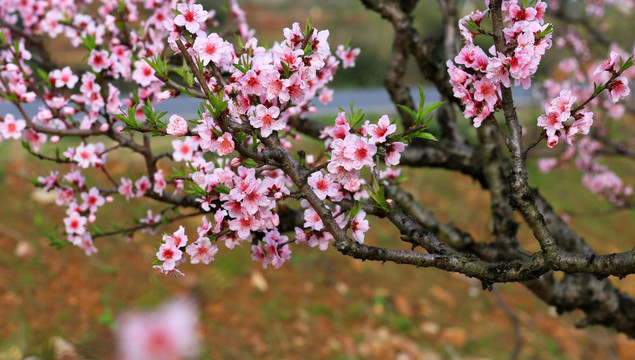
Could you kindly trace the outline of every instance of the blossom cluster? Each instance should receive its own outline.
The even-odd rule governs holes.
[[[258,45],[257,39],[251,36],[238,51],[216,33],[206,34],[195,25],[203,22],[205,18],[204,10],[195,4],[190,6],[181,5],[172,23],[168,19],[163,23],[170,32],[168,39],[173,49],[178,49],[177,41],[194,44],[187,50],[192,57],[230,74],[223,85],[214,75],[209,77],[208,87],[222,96],[227,105],[226,116],[235,123],[248,125],[258,130],[260,137],[268,137],[275,131],[289,131],[286,122],[292,116],[297,116],[308,109],[311,100],[326,90],[325,85],[332,79],[339,62],[331,53],[327,39],[329,31],[302,30],[297,22],[284,31],[285,40],[267,49]],[[290,258],[289,239],[277,231],[280,221],[276,208],[278,202],[290,194],[291,180],[280,170],[259,171],[242,165],[242,158],[234,158],[228,162],[205,161],[203,154],[211,152],[225,158],[235,151],[238,141],[236,135],[223,130],[223,122],[205,109],[197,125],[190,132],[184,119],[178,116],[171,116],[166,126],[166,133],[176,136],[189,135],[172,141],[174,161],[186,161],[193,170],[186,178],[198,188],[197,199],[204,212],[214,212],[214,227],[204,218],[195,249],[183,243],[177,246],[166,240],[158,252],[159,268],[166,273],[177,272],[176,266],[181,262],[183,249],[192,256],[192,262],[209,262],[217,250],[215,245],[210,246],[210,240],[222,242],[230,249],[243,242],[252,242],[252,257],[266,266],[270,264],[277,268]],[[351,66],[359,51],[342,49],[341,56],[346,58],[347,66]],[[258,139],[246,134],[243,140],[253,145]],[[259,241],[254,238],[255,232],[265,234]],[[281,139],[283,146],[290,148],[291,142]],[[205,253],[197,259],[196,250]]]
[[[540,170],[546,173],[550,171],[554,168],[563,166],[568,162],[573,162],[576,167],[582,171],[582,184],[589,189],[592,193],[597,194],[605,198],[617,207],[622,207],[626,205],[629,199],[633,194],[633,190],[632,186],[626,185],[620,177],[606,166],[600,163],[600,155],[605,146],[601,143],[589,137],[584,137],[571,146],[558,158],[543,158],[538,161],[538,165]]]
[[[553,98],[552,103],[558,103],[562,95],[579,99],[590,99],[583,108],[594,110],[587,112],[580,110],[573,117],[573,123],[564,123],[570,115],[562,115],[562,122],[553,122],[559,129],[555,131],[545,128],[548,139],[548,145],[552,146],[564,138],[570,146],[559,158],[548,158],[539,160],[538,164],[541,171],[547,172],[556,166],[561,167],[571,161],[582,173],[582,183],[592,192],[604,197],[616,206],[621,207],[627,205],[628,199],[632,194],[632,187],[625,185],[622,179],[605,165],[600,164],[600,156],[606,145],[594,139],[584,139],[574,142],[577,135],[589,133],[591,123],[601,138],[613,121],[622,118],[626,111],[625,105],[616,102],[629,96],[628,82],[635,76],[634,68],[619,69],[630,55],[614,45],[610,51],[609,57],[600,62],[584,62],[584,60],[573,58],[566,58],[560,61],[558,68],[566,76],[566,80],[556,82],[550,78],[543,83],[546,98]],[[598,90],[598,84],[608,91],[603,94],[593,97]],[[540,120],[550,117],[548,112],[539,118],[539,126],[544,126]],[[624,149],[627,145],[619,145]]]
[[[83,249],[88,256],[98,250],[94,245],[92,234],[85,227],[90,223],[95,222],[97,210],[107,202],[112,202],[113,198],[110,196],[103,197],[98,188],[92,187],[89,189],[85,183],[86,179],[78,170],[67,173],[64,177],[59,177],[59,173],[51,171],[47,177],[40,176],[37,180],[46,191],[56,191],[56,204],[66,207],[66,216],[63,220],[68,242],[69,242]]]
[[[568,89],[564,89],[557,97],[552,100],[549,104],[545,105],[545,114],[538,118],[537,124],[545,129],[547,140],[548,147],[554,147],[558,142],[558,130],[565,128],[564,122],[568,120],[571,116],[571,111],[574,104],[577,99]],[[566,136],[570,143],[578,133],[587,134],[593,122],[593,112],[580,112],[575,115],[575,122],[570,126],[566,126]]]
[[[459,28],[465,44],[453,61],[447,60],[447,65],[454,96],[461,100],[464,109],[463,113],[465,117],[473,120],[474,126],[478,127],[500,107],[500,86],[511,87],[514,79],[514,86],[522,85],[527,90],[531,84],[531,78],[535,73],[544,54],[551,46],[551,24],[544,24],[544,15],[548,4],[539,0],[532,6],[525,6],[514,0],[503,2],[502,8],[506,25],[503,31],[505,42],[505,52],[497,51],[493,45],[489,50],[490,55],[474,43],[475,37],[485,32],[480,24],[489,12],[476,10],[459,20]]]
[[[552,147],[559,143],[559,137],[564,137],[570,145],[579,134],[588,134],[593,123],[594,112],[582,111],[582,107],[573,108],[574,103],[581,98],[588,98],[592,100],[605,88],[608,92],[608,100],[604,104],[612,117],[620,117],[624,111],[623,106],[615,106],[618,101],[627,97],[630,93],[628,86],[628,77],[623,75],[624,71],[620,71],[619,66],[624,60],[617,51],[611,51],[609,58],[597,65],[592,73],[585,75],[580,70],[578,61],[574,59],[565,59],[560,64],[561,69],[582,81],[577,81],[573,83],[565,82],[558,84],[552,81],[544,82],[549,94],[553,99],[545,105],[545,113],[538,118],[538,126],[543,127],[545,131],[548,146]],[[598,80],[602,84],[600,88],[592,88],[587,85],[577,85],[588,83],[587,79]],[[564,123],[573,116],[574,122],[570,124]],[[558,96],[552,96],[556,91],[560,91]],[[592,102],[588,107],[595,106]]]
[[[282,145],[290,149],[292,143],[283,136],[298,136],[289,132],[288,119],[313,110],[311,103],[315,98],[324,103],[330,101],[333,91],[324,86],[332,79],[341,61],[344,67],[353,67],[360,50],[339,45],[336,56],[331,54],[327,30],[319,31],[309,26],[305,30],[297,23],[284,30],[284,40],[267,48],[259,45],[247,23],[244,11],[232,0],[227,14],[238,23],[239,44],[237,48],[213,28],[219,26],[215,13],[193,3],[147,2],[143,6],[152,13],[144,20],[135,2],[104,1],[96,9],[98,15],[91,15],[87,5],[80,2],[39,3],[27,2],[38,11],[31,12],[9,0],[6,8],[8,24],[14,26],[22,22],[26,34],[46,33],[53,38],[63,35],[76,47],[82,46],[89,50],[85,59],[90,69],[82,73],[67,67],[49,70],[41,95],[33,90],[32,70],[28,62],[34,56],[26,48],[24,39],[5,31],[4,39],[17,45],[2,48],[0,66],[0,92],[16,103],[30,103],[41,97],[42,104],[31,119],[20,119],[8,114],[0,120],[0,139],[24,139],[33,152],[38,152],[44,142],[59,142],[65,131],[78,130],[93,135],[106,135],[115,139],[131,128],[150,127],[156,129],[158,121],[146,112],[159,102],[178,95],[181,90],[155,65],[168,44],[175,53],[180,53],[179,41],[187,47],[188,54],[203,65],[207,86],[226,106],[227,121],[253,128],[257,133],[238,134],[228,130],[210,108],[202,107],[195,125],[190,129],[188,120],[175,114],[162,124],[163,134],[176,137],[171,143],[174,151],[169,156],[173,161],[186,163],[182,176],[166,177],[162,168],[136,178],[122,177],[117,181],[107,175],[114,189],[86,185],[81,169],[105,169],[107,154],[118,147],[101,142],[84,141],[58,154],[56,161],[70,164],[70,171],[65,175],[54,172],[37,180],[45,190],[55,192],[57,205],[66,207],[65,228],[67,241],[83,248],[89,255],[97,250],[93,242],[96,229],[97,209],[119,197],[128,201],[146,196],[160,199],[174,196],[195,195],[202,211],[214,213],[213,225],[204,216],[195,242],[188,244],[184,228],[163,237],[163,243],[157,252],[158,268],[165,273],[178,273],[177,265],[185,261],[184,252],[189,254],[192,263],[210,263],[218,249],[212,242],[224,242],[229,249],[242,242],[251,242],[255,260],[278,267],[291,255],[286,238],[276,230],[280,222],[276,207],[278,202],[289,195],[292,182],[279,170],[259,170],[241,165],[244,158],[231,156],[239,144],[260,148],[258,139],[280,131]],[[148,209],[147,216],[138,220],[141,231],[152,232],[169,219]],[[131,85],[135,90],[127,94],[104,79],[117,79]],[[204,156],[211,152],[227,160],[207,160]],[[127,28],[126,23],[139,22],[139,27]],[[222,72],[222,81],[214,72],[214,68]],[[38,133],[33,127],[47,130]]]

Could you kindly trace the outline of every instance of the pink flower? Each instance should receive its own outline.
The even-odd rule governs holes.
[[[481,48],[471,44],[464,46],[454,60],[458,64],[462,64],[469,68],[476,70],[485,71],[487,67],[489,58]]]
[[[293,73],[289,79],[282,80],[283,86],[280,92],[279,97],[280,101],[283,102],[291,101],[294,104],[299,104],[305,100],[308,85],[301,76],[300,71]]]
[[[535,19],[538,12],[535,8],[531,7],[524,8],[524,7],[521,8],[518,4],[510,2],[511,3],[508,9],[508,12],[505,21],[531,21]]]
[[[73,159],[79,166],[83,168],[87,168],[90,166],[96,166],[100,165],[103,161],[99,155],[103,150],[103,144],[87,144],[81,143],[75,150],[74,154]]]
[[[353,239],[360,243],[364,243],[364,233],[369,230],[369,222],[365,219],[366,215],[364,210],[360,210],[352,220],[350,228],[351,228]]]
[[[179,229],[176,231],[171,235],[164,235],[162,239],[166,243],[170,244],[177,248],[179,248],[183,247],[187,244],[188,240],[188,236],[186,235],[185,234],[185,230],[183,226],[179,226]]]
[[[77,212],[72,212],[63,220],[66,228],[66,233],[70,234],[74,234],[81,235],[85,233],[85,225],[87,221],[87,218],[82,216]]]
[[[280,113],[279,107],[275,106],[268,108],[261,104],[259,104],[255,110],[255,115],[250,117],[250,124],[256,128],[260,129],[261,135],[263,137],[267,137],[275,130],[282,130],[286,125],[284,121],[276,120]]]
[[[161,214],[153,215],[153,214],[152,210],[148,209],[146,217],[144,218],[138,219],[140,223],[148,225],[148,227],[142,229],[142,233],[150,233],[154,234],[156,231],[156,226],[160,223],[161,219]]]
[[[119,318],[115,327],[119,359],[124,360],[163,360],[193,358],[198,354],[198,320],[197,309],[190,300],[180,299],[166,303],[160,308],[152,312],[127,312]]]
[[[553,168],[557,166],[557,159],[553,158],[543,158],[538,160],[538,168],[541,172],[546,173],[550,172]]]
[[[479,80],[475,81],[474,85],[475,91],[474,95],[474,99],[478,101],[486,101],[492,108],[497,102],[498,100],[497,85],[490,80],[484,78]]]
[[[82,83],[80,90],[81,93],[87,95],[94,92],[98,92],[101,90],[101,86],[95,82],[96,78],[94,74],[90,72],[87,72],[83,74],[81,79]]]
[[[271,231],[266,231],[263,239],[265,254],[265,258],[261,260],[263,263],[263,267],[266,268],[268,264],[272,264],[277,270],[284,262],[290,258],[291,252],[287,243],[289,239],[287,236],[282,235],[276,230]]]
[[[78,81],[79,79],[77,75],[74,75],[70,67],[66,66],[61,70],[57,69],[51,72],[49,76],[51,80],[51,82],[56,88],[60,88],[65,86],[70,89],[72,89]]]
[[[253,94],[259,96],[263,94],[266,90],[263,85],[263,80],[261,76],[257,74],[254,70],[248,70],[244,75],[240,77],[238,82],[241,86],[241,89],[244,94],[249,95]]]
[[[547,143],[549,147],[555,146],[559,140],[557,130],[565,128],[563,123],[569,118],[571,114],[570,112],[573,104],[577,99],[568,89],[563,89],[558,96],[549,103],[545,105],[545,109],[546,113],[540,116],[537,121],[537,125],[542,127],[545,129],[547,137]]]
[[[251,249],[252,251],[252,259],[255,261],[263,263],[263,267],[266,268],[267,260],[267,255],[264,248],[262,246],[258,245],[252,245]]]
[[[354,169],[359,170],[363,167],[373,167],[374,165],[373,157],[376,153],[377,147],[374,145],[369,143],[362,138],[354,135],[350,135],[345,138],[343,155],[350,161],[350,170]]]
[[[133,185],[132,180],[122,177],[121,180],[121,184],[118,188],[118,192],[120,195],[125,196],[128,201],[131,197],[135,197],[133,191]]]
[[[615,65],[619,55],[616,51],[611,51],[608,59],[606,59],[599,64],[596,68],[592,75],[593,76],[595,76],[605,71],[608,71],[613,70],[614,65]]]
[[[332,97],[334,92],[333,90],[327,87],[324,87],[320,93],[318,97],[318,99],[321,103],[326,105],[327,104],[332,101]]]
[[[306,200],[301,200],[301,206],[306,208],[304,212],[304,218],[305,220],[304,227],[312,229],[318,231],[323,229],[324,225],[320,217],[316,211],[312,208]]]
[[[158,80],[154,75],[155,71],[145,60],[139,60],[134,63],[135,67],[135,71],[132,74],[132,79],[136,81],[140,86],[145,87],[149,86],[153,81]]]
[[[83,211],[88,210],[92,213],[96,212],[98,207],[105,205],[105,199],[101,195],[99,191],[96,187],[92,187],[88,192],[81,193],[81,197],[84,201],[80,208]]]
[[[160,168],[153,176],[154,182],[153,191],[160,195],[163,195],[164,190],[166,186],[166,182],[164,178],[163,172]]]
[[[450,79],[451,83],[461,84],[465,83],[468,79],[469,78],[469,74],[462,69],[454,65],[451,60],[447,60],[446,65],[448,68],[448,74],[450,75]]]
[[[288,67],[290,71],[297,71],[299,67],[303,64],[302,56],[304,55],[304,51],[299,49],[295,50],[289,47],[282,45],[278,45],[273,47],[273,55],[275,63],[284,63]],[[282,65],[280,65],[280,69],[282,69]]]
[[[486,69],[486,77],[496,82],[500,82],[504,86],[509,88],[511,85],[508,69],[508,64],[509,59],[502,54],[498,53],[498,57],[491,58]]]
[[[135,182],[136,194],[137,197],[141,197],[145,195],[146,192],[150,189],[152,185],[150,181],[147,176],[144,175]]]
[[[574,142],[578,134],[588,134],[593,123],[593,112],[581,112],[575,116],[575,120],[573,124],[568,128],[567,133],[567,141],[570,145]]]
[[[35,151],[39,151],[40,147],[41,144],[46,142],[47,141],[47,137],[45,134],[36,132],[34,130],[30,129],[26,129],[23,133],[23,138],[28,142],[30,147]]]
[[[207,265],[214,260],[214,255],[218,252],[218,248],[216,245],[212,245],[210,239],[201,237],[195,242],[187,246],[186,251],[191,257],[191,263],[196,264],[202,262]]]
[[[22,136],[22,130],[26,127],[26,123],[23,119],[16,120],[12,114],[7,114],[4,118],[4,122],[0,122],[0,132],[1,138],[10,139],[20,139]]]
[[[551,101],[549,105],[545,107],[547,112],[557,112],[564,115],[561,121],[565,121],[570,116],[570,112],[574,102],[577,100],[577,97],[573,96],[571,91],[568,89],[563,89],[560,93],[558,97]],[[566,117],[564,116],[566,113]]]
[[[343,45],[339,45],[336,51],[336,55],[342,60],[342,68],[347,68],[355,66],[355,61],[357,57],[360,53],[360,48],[351,49],[350,46],[345,49]]]
[[[176,115],[172,115],[169,119],[169,121],[167,125],[166,132],[171,135],[177,136],[181,136],[185,135],[189,131],[187,123],[183,117]]]
[[[396,130],[396,124],[391,124],[387,115],[382,115],[377,124],[371,124],[366,127],[366,133],[371,136],[367,142],[371,144],[382,143],[386,141],[387,136],[395,132]]]
[[[380,171],[380,179],[385,179],[391,181],[397,180],[400,177],[401,173],[401,169],[396,169],[388,168],[384,171]]]
[[[321,231],[311,236],[308,241],[309,246],[313,248],[313,247],[318,246],[318,248],[322,251],[324,251],[328,249],[329,243],[333,240],[333,236],[329,233],[325,231]]]
[[[57,182],[57,177],[59,174],[59,172],[50,171],[50,173],[47,177],[39,176],[37,179],[38,183],[42,184],[43,188],[43,189],[47,191],[52,189],[55,185]]]
[[[219,156],[224,156],[234,151],[234,143],[231,134],[225,133],[217,139],[211,142],[210,150],[216,152]]]
[[[399,164],[400,160],[401,153],[405,150],[407,144],[400,142],[392,142],[385,146],[386,153],[385,160],[386,166],[395,166]]]
[[[329,174],[324,175],[322,172],[314,172],[308,179],[308,184],[311,186],[317,197],[323,200],[328,196],[331,197],[336,196],[338,191],[336,185]]]
[[[98,250],[94,245],[92,237],[90,233],[87,232],[79,236],[79,240],[77,244],[74,245],[76,245],[84,250],[86,256],[90,256],[91,255],[98,252]]]
[[[197,145],[195,141],[192,137],[186,137],[185,140],[173,140],[171,144],[172,144],[174,150],[173,155],[173,160],[178,162],[183,161],[191,161],[193,157],[193,153],[196,149]]]
[[[99,51],[95,50],[92,50],[88,59],[88,64],[92,67],[94,71],[99,72],[105,69],[108,69],[112,65],[112,61],[109,57],[108,51],[104,50]]]
[[[175,269],[177,262],[181,259],[182,255],[182,251],[180,250],[171,243],[163,243],[156,254],[159,260],[163,261],[162,268],[167,271]]]
[[[489,105],[489,103],[485,102],[480,102],[472,105],[472,112],[469,117],[474,116],[473,121],[473,125],[477,128],[481,126],[482,122],[488,118],[494,111],[493,106]],[[468,108],[466,105],[466,111],[464,111],[464,115],[468,112]]]
[[[46,13],[45,17],[40,24],[42,31],[46,33],[49,37],[54,38],[61,33],[62,33],[64,26],[60,23],[64,18],[61,12],[51,9]]]
[[[200,23],[205,21],[207,18],[208,12],[203,9],[202,5],[198,4],[187,5],[183,3],[179,3],[176,8],[181,13],[174,18],[174,24],[180,26],[184,26],[189,32],[193,34],[197,32],[200,28]]]
[[[617,103],[620,99],[624,99],[630,94],[630,90],[628,86],[628,79],[623,76],[618,76],[612,83],[609,87],[609,99],[613,104]]]
[[[235,231],[237,235],[240,239],[247,239],[250,237],[251,231],[255,231],[261,226],[261,222],[253,216],[249,216],[247,217],[243,217],[229,221],[228,223],[230,231]]]
[[[537,125],[543,127],[546,131],[547,136],[548,146],[551,147],[555,146],[558,142],[558,138],[556,135],[556,131],[563,128],[564,126],[561,119],[561,114],[556,112],[550,112],[540,116],[537,121]]]
[[[206,65],[211,61],[218,66],[225,67],[232,59],[232,50],[231,45],[227,43],[216,33],[212,33],[206,37],[202,36],[197,37],[194,43],[193,48],[198,54],[201,61]]]

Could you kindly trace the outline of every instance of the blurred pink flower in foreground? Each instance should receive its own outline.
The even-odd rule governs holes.
[[[193,301],[181,298],[166,303],[156,310],[151,312],[145,312],[133,311],[125,313],[119,318],[116,328],[116,336],[120,360],[170,360],[192,358],[196,357],[199,351],[198,340],[198,313],[197,308]]]

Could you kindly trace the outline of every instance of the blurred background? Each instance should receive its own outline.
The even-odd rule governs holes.
[[[583,318],[580,312],[559,316],[519,284],[496,285],[493,291],[482,291],[480,282],[434,269],[419,269],[392,264],[366,263],[344,257],[330,247],[326,252],[294,245],[292,259],[276,270],[265,270],[251,259],[249,248],[245,246],[230,250],[221,245],[215,261],[208,266],[184,264],[180,268],[187,276],[176,278],[162,276],[150,268],[161,236],[138,233],[130,243],[122,237],[102,238],[96,244],[100,252],[88,258],[76,247],[53,249],[44,235],[56,227],[61,231],[63,211],[49,194],[38,192],[24,179],[46,174],[55,167],[28,156],[18,142],[0,142],[0,193],[4,194],[0,214],[0,359],[20,359],[29,354],[52,360],[62,339],[85,359],[111,359],[114,355],[113,329],[117,315],[130,308],[153,308],[175,295],[191,294],[200,304],[202,359],[507,359],[517,354],[520,359],[635,359],[635,342],[604,328],[576,329],[575,324]],[[336,100],[347,104],[353,96],[362,97],[369,88],[376,96],[388,96],[380,89],[392,42],[392,30],[389,25],[355,1],[244,1],[240,2],[262,44],[281,40],[283,28],[310,18],[318,29],[329,29],[331,49],[351,39],[351,46],[362,48],[354,69],[339,70],[333,83]],[[539,173],[534,159],[530,159],[531,185],[539,187],[558,212],[572,214],[570,224],[601,254],[632,248],[635,211],[610,212],[609,204],[582,187],[580,173],[573,169],[557,169],[549,174]],[[488,212],[479,210],[489,205],[489,196],[467,177],[441,170],[426,169],[417,171],[403,170],[408,179],[403,186],[444,221],[451,221],[483,242],[491,239]],[[143,217],[151,202],[136,200],[127,206],[119,201],[100,208],[99,227],[106,229],[126,218]],[[426,35],[440,34],[440,18],[436,1],[421,1],[414,13],[418,27]],[[403,247],[390,225],[376,220],[367,236],[367,243],[396,248]],[[134,173],[142,159],[124,151],[109,154],[110,171],[117,177]],[[609,22],[615,20],[610,35],[629,49],[633,27],[617,13],[608,12]],[[77,64],[86,51],[71,49],[57,40],[49,45],[57,62]],[[632,164],[614,158],[608,163],[628,184],[634,184],[635,174]],[[529,127],[543,109],[530,99],[520,109],[521,117]],[[611,279],[619,288],[635,297],[635,280],[632,276],[623,280]],[[531,251],[539,250],[523,223],[519,233],[523,245]],[[331,123],[336,107],[318,107],[316,118]],[[385,108],[365,112],[368,119],[375,120],[385,111],[394,116],[394,110],[387,102]],[[414,87],[423,82],[413,65],[409,67],[407,80]],[[633,135],[632,118],[617,124],[615,131]],[[561,55],[554,51],[547,55],[540,69],[548,69]],[[200,218],[184,221],[191,239]],[[98,173],[85,172],[89,182],[104,182]],[[462,121],[468,135],[476,137],[469,121]],[[302,145],[318,151],[319,143],[304,141]],[[218,7],[219,2],[203,1],[205,8]],[[169,142],[159,142],[156,149],[169,148]],[[159,232],[173,232],[177,227],[162,227]],[[59,147],[76,145],[76,141],[68,140]],[[468,1],[463,10],[468,13],[473,3]],[[169,172],[169,164],[163,164],[164,171]]]

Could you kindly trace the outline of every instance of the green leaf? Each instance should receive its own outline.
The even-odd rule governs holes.
[[[314,53],[314,51],[312,47],[312,44],[308,42],[304,49],[303,48],[304,54],[303,56],[309,56]]]
[[[87,34],[86,36],[82,37],[81,38],[82,42],[82,46],[84,46],[87,50],[91,51],[95,49],[96,49],[96,35]]]
[[[246,74],[246,73],[248,70],[242,65],[237,64],[233,64],[233,66],[244,74]],[[283,66],[284,68],[284,65]]]
[[[409,137],[414,138],[421,138],[436,141],[438,141],[436,137],[430,133],[423,131],[419,131],[409,135]]]
[[[207,192],[199,186],[199,185],[192,181],[188,181],[186,184],[186,188],[184,191],[187,195],[202,196],[207,196]]]
[[[258,165],[255,160],[251,159],[252,158],[248,158],[246,159],[245,159],[240,163],[244,166],[250,168],[257,168],[258,166]]]
[[[357,202],[351,207],[350,212],[350,217],[351,219],[355,217],[363,207],[363,205],[362,204]]]
[[[165,60],[161,57],[157,56],[151,59],[147,58],[143,59],[154,69],[156,74],[158,78],[164,78],[167,74],[167,64]]]
[[[536,40],[542,39],[543,38],[549,34],[551,34],[553,31],[553,26],[552,24],[548,24],[546,28],[537,35],[535,36]]]
[[[227,104],[223,99],[223,94],[221,91],[219,94],[215,95],[214,94],[210,95],[210,100],[209,98],[212,108],[208,107],[208,108],[213,116],[214,117],[220,117],[222,114],[227,108]]]
[[[36,73],[37,71],[38,76],[48,84],[46,85],[50,85],[50,80],[49,75],[46,71],[41,68],[37,68]]]
[[[239,131],[235,136],[238,144],[240,144],[246,139],[248,135],[246,134],[242,131]]]
[[[388,210],[388,207],[385,198],[384,187],[380,185],[376,182],[373,182],[372,187],[373,188],[369,187],[367,190],[370,196],[377,204],[380,208],[386,211]]]
[[[602,92],[606,87],[604,84],[598,85],[594,83],[594,90],[593,95],[596,96]]]
[[[142,106],[142,110],[146,116],[148,122],[153,123],[155,122],[155,116],[153,107],[148,98],[145,104]]]
[[[2,97],[6,100],[13,103],[18,103],[18,99],[15,93],[11,93],[7,94],[2,94]]]
[[[444,104],[444,102],[437,102],[428,106],[417,114],[416,121],[418,125],[425,117],[427,115],[438,108]]]
[[[71,244],[67,241],[58,237],[57,234],[57,227],[55,227],[51,233],[41,233],[41,236],[42,235],[48,239],[50,244],[53,248],[58,249],[58,250]]]
[[[411,109],[404,105],[398,104],[397,106],[409,114],[413,120],[417,118],[416,113]]]
[[[128,127],[128,128],[135,129],[139,127],[139,126],[135,118],[135,116],[137,105],[128,108],[128,114],[129,115],[125,116],[121,114],[115,114],[114,117],[120,120],[125,123]]]
[[[283,68],[285,74],[285,78],[289,78],[291,74],[290,75],[290,70],[287,64],[286,63],[281,61],[280,63]]]
[[[621,73],[625,71],[632,66],[633,66],[634,62],[633,61],[634,56],[632,54],[625,62],[621,64],[619,72]]]
[[[362,121],[365,115],[360,109],[354,110],[354,106],[353,101],[351,101],[350,106],[350,112],[347,116],[347,120],[352,128],[356,128],[355,127],[358,123]]]
[[[418,86],[419,92],[419,96],[420,96],[419,100],[419,104],[418,113],[419,113],[423,110],[426,96],[425,96],[422,85],[420,85]]]
[[[307,38],[311,32],[312,28],[313,28],[311,20],[307,18],[306,22],[305,31],[303,35],[305,39],[306,38]]]
[[[231,190],[230,188],[225,185],[221,183],[219,183],[214,189],[216,192],[224,194],[229,194]]]
[[[97,225],[93,224],[92,225],[92,234],[95,235],[103,235],[104,233]]]
[[[476,23],[474,20],[470,19],[463,22],[463,23],[467,28],[470,32],[474,33],[478,33],[480,27]]]
[[[42,185],[37,179],[37,175],[34,174],[33,177],[27,177],[26,180],[30,183],[37,187],[43,187],[43,183]]]

